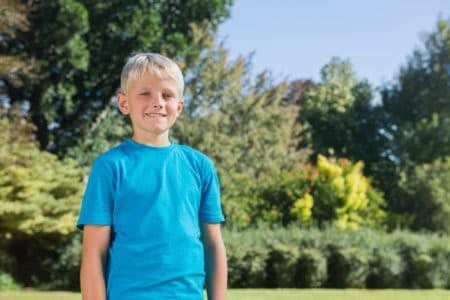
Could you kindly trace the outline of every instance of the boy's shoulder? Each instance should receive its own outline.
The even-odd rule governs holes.
[[[99,154],[95,159],[96,162],[100,161],[105,162],[111,162],[119,160],[124,157],[126,157],[126,155],[127,149],[126,151],[127,146],[126,145],[127,143],[128,142],[124,141],[119,144],[109,149],[104,152]]]
[[[176,144],[176,146],[179,150],[181,152],[187,156],[192,159],[197,160],[212,162],[211,158],[208,155],[201,151],[190,146],[182,144]]]

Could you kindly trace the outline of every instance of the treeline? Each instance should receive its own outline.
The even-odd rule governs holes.
[[[450,21],[439,18],[434,29],[423,39],[421,48],[414,49],[392,82],[376,88],[356,75],[350,61],[334,57],[321,69],[321,81],[302,80],[278,81],[268,72],[252,75],[251,57],[241,57],[231,61],[228,51],[215,37],[216,28],[228,17],[232,1],[143,1],[132,4],[127,1],[51,1],[33,2],[10,0],[3,5],[0,17],[0,278],[9,278],[23,285],[56,288],[77,288],[78,276],[79,235],[74,226],[89,167],[95,156],[120,142],[131,133],[128,121],[118,113],[114,103],[121,68],[129,53],[140,51],[160,52],[174,58],[182,66],[186,82],[184,111],[172,131],[172,139],[205,152],[214,160],[220,176],[227,232],[253,232],[262,226],[321,229],[333,228],[345,231],[374,230],[380,234],[398,229],[426,232],[448,236],[450,229]],[[316,254],[329,261],[331,253],[320,248]],[[276,263],[268,263],[264,277],[273,272]],[[230,260],[241,251],[230,244]],[[441,262],[448,258],[448,253],[432,259]],[[265,251],[272,251],[268,244],[261,244]],[[301,250],[302,243],[296,244],[294,252]],[[365,255],[372,256],[375,252],[364,250]],[[329,283],[330,272],[322,279]],[[319,241],[327,237],[317,234]],[[431,287],[445,286],[432,283]]]

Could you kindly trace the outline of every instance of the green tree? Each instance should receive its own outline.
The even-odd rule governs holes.
[[[119,84],[119,74],[126,57],[133,51],[145,51],[162,52],[187,64],[201,51],[201,47],[192,43],[192,23],[199,25],[208,22],[212,31],[227,17],[232,0],[219,0],[177,1],[173,0],[135,1],[116,0],[112,1],[58,0],[54,1],[26,1],[30,30],[26,32],[17,32],[16,36],[2,35],[1,51],[7,55],[16,55],[29,57],[36,61],[35,71],[36,79],[21,73],[17,75],[26,83],[20,88],[14,86],[9,78],[3,78],[7,99],[12,103],[26,104],[29,108],[29,114],[36,127],[37,138],[41,147],[63,154],[81,138],[83,138],[93,122],[109,103]]]
[[[198,31],[195,36],[207,47],[195,63],[195,67],[187,69],[186,75],[185,109],[172,131],[173,137],[181,143],[190,145],[208,154],[215,162],[222,182],[225,210],[230,220],[239,215],[245,219],[241,213],[247,209],[253,187],[269,176],[281,169],[288,170],[306,161],[308,152],[296,149],[296,142],[293,138],[299,129],[295,120],[298,107],[285,100],[288,85],[283,82],[276,84],[268,73],[264,72],[252,77],[250,58],[240,57],[233,61],[230,60],[228,51],[221,45],[215,46],[214,37],[203,31]]]
[[[401,178],[400,187],[406,196],[404,199],[409,200],[403,203],[402,212],[407,218],[410,227],[415,230],[426,230],[450,233],[450,157],[443,159],[436,159],[433,163],[427,164],[417,165],[412,172],[408,173],[404,171]]]
[[[382,91],[383,108],[388,117],[385,129],[392,137],[392,151],[401,166],[405,166],[431,162],[438,158],[450,155],[450,21],[441,19],[437,23],[436,30],[425,37],[423,48],[415,50],[405,66],[401,67],[397,80],[390,86],[384,87]]]
[[[33,134],[33,126],[26,121],[15,109],[11,109],[8,114],[0,110],[0,246],[8,255],[9,261],[0,261],[0,267],[9,266],[8,270],[24,284],[35,284],[49,277],[49,267],[56,259],[58,247],[69,241],[74,232],[78,209],[84,186],[83,179],[84,173],[73,160],[59,161],[56,156],[47,152],[40,151]]]
[[[0,8],[0,50],[9,38],[15,38],[18,32],[26,32],[29,28],[29,23],[27,17],[27,12],[26,7],[17,0],[2,0]],[[30,60],[22,56],[16,55],[8,55],[0,52],[0,91],[0,95],[4,94],[3,84],[1,82],[4,78],[9,78],[9,81],[16,86],[18,86],[22,83],[16,75],[18,73],[23,73],[31,75],[29,65],[32,64]]]
[[[308,85],[299,100],[301,107],[298,121],[304,125],[304,137],[303,141],[312,145],[315,157],[319,154],[326,154],[330,152],[339,157],[346,157],[355,161],[361,160],[365,162],[365,173],[371,175],[377,175],[378,165],[382,162],[389,164],[386,149],[388,141],[387,137],[383,135],[381,129],[384,122],[384,116],[379,106],[374,104],[374,91],[366,80],[358,80],[350,62],[335,57],[321,69],[321,83]]]
[[[422,205],[423,194],[418,187],[414,187],[409,184],[406,190],[401,178],[417,178],[417,168],[424,164],[430,164],[439,159],[444,159],[450,155],[450,21],[439,19],[435,30],[424,37],[423,47],[415,50],[405,65],[400,70],[395,82],[382,88],[382,109],[386,116],[383,130],[390,138],[390,142],[387,148],[395,164],[393,175],[383,189],[386,195],[391,213],[393,226],[412,226],[416,229],[420,228],[429,229],[442,227],[418,222],[418,218],[434,219],[434,215],[424,216],[428,209],[411,210],[411,208]],[[412,180],[419,185],[420,181]],[[431,203],[435,203],[433,199]]]

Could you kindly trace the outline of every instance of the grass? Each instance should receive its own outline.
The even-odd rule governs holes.
[[[450,299],[450,290],[363,290],[353,289],[343,290],[321,289],[248,289],[242,290],[234,289],[228,291],[228,300],[235,300],[305,300],[404,300],[446,300]],[[46,300],[50,299],[55,300],[81,300],[79,293],[59,292],[46,292],[24,291],[18,292],[0,292],[0,300]]]

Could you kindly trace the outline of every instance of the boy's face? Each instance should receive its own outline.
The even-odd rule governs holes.
[[[168,141],[168,133],[171,128],[182,111],[183,101],[181,97],[178,93],[178,89],[174,80],[168,79],[161,79],[149,73],[146,73],[138,79],[130,83],[126,94],[119,93],[118,100],[118,105],[122,114],[129,115],[132,123],[134,133],[134,137],[146,141],[157,141],[164,142]]]

